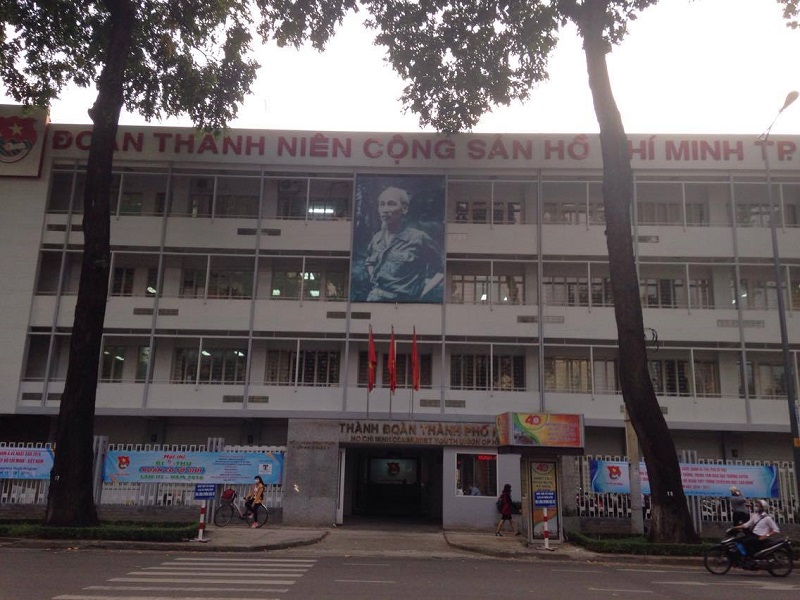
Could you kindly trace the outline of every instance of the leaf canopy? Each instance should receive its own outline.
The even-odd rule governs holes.
[[[236,116],[237,108],[251,88],[259,66],[253,55],[254,17],[260,13],[256,4],[247,0],[139,0],[132,2],[135,12],[133,40],[124,75],[124,105],[128,111],[138,113],[150,120],[188,114],[196,126],[211,130],[221,129]],[[118,0],[0,0],[0,78],[14,99],[24,103],[45,106],[58,97],[70,83],[85,87],[97,82],[104,64],[109,32],[109,10]],[[322,35],[320,43],[328,38]]]

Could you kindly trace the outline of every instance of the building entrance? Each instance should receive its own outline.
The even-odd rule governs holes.
[[[416,521],[429,521],[442,522],[442,452],[440,448],[435,449],[406,447],[398,448],[377,447],[371,448],[351,448],[346,449],[344,516],[356,516],[391,519],[404,518]]]

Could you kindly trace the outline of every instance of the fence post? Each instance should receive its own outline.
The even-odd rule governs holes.
[[[93,445],[93,499],[96,506],[101,503],[103,483],[103,472],[109,441],[108,436],[94,436]]]

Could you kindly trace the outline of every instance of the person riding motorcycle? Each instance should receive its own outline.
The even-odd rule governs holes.
[[[768,538],[780,533],[779,528],[771,516],[767,513],[768,507],[768,503],[764,500],[756,500],[753,505],[754,511],[747,522],[741,524],[734,527],[734,529],[740,529],[749,530],[746,536],[741,539],[741,543],[744,545],[747,555],[751,556],[766,546],[765,542]]]

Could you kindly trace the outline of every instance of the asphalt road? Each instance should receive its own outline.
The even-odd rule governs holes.
[[[800,597],[800,571],[780,580],[765,573],[747,574],[737,571],[721,577],[713,576],[696,567],[661,567],[650,565],[602,564],[573,561],[524,561],[465,556],[449,558],[337,556],[299,550],[264,553],[174,553],[115,550],[50,550],[0,548],[0,599],[5,600],[223,600],[254,597],[263,600],[317,599],[322,600],[371,600],[448,599],[469,600],[534,598],[596,600],[612,598],[703,600],[728,600],[732,597],[793,600]]]

